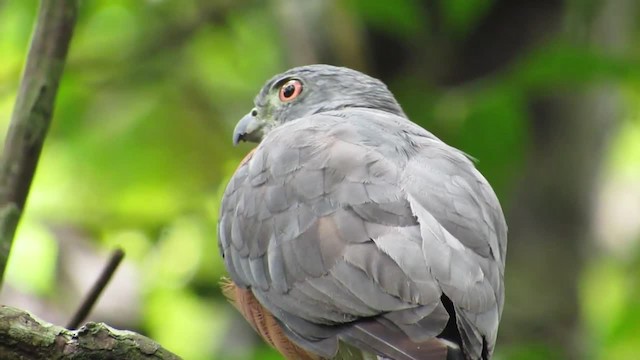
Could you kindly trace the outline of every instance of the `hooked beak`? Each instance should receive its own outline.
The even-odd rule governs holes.
[[[263,134],[263,129],[265,125],[264,121],[256,116],[254,116],[255,110],[252,110],[249,114],[245,115],[237,124],[234,130],[233,137],[233,144],[236,145],[241,141],[254,142],[261,142]]]

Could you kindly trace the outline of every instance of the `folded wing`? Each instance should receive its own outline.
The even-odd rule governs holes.
[[[325,357],[335,356],[340,339],[399,360],[438,358],[451,347],[435,338],[447,325],[449,315],[441,301],[443,293],[450,298],[460,316],[456,318],[467,354],[477,359],[488,341],[493,345],[502,303],[502,281],[504,250],[495,225],[486,230],[484,217],[490,222],[494,196],[470,163],[464,163],[470,173],[454,177],[457,163],[450,164],[447,156],[459,156],[454,149],[443,148],[444,156],[434,155],[432,160],[425,146],[436,141],[433,136],[403,119],[379,111],[342,111],[341,116],[319,115],[301,119],[277,128],[260,145],[249,161],[238,169],[225,191],[219,225],[219,243],[232,279],[239,286],[250,289],[263,306],[274,315],[294,342]],[[434,178],[433,171],[445,172],[448,177]],[[453,208],[457,207],[454,217],[440,207]],[[447,187],[452,187],[453,198],[448,198]],[[471,179],[479,184],[463,185]]]

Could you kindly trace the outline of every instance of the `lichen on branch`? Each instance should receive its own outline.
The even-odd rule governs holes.
[[[7,306],[0,306],[0,359],[10,360],[17,359],[27,360],[32,359],[93,359],[97,360],[114,359],[143,360],[176,360],[180,358],[152,340],[139,334],[130,331],[114,329],[103,323],[88,323],[77,330],[72,331],[59,326],[47,323],[25,311]]]

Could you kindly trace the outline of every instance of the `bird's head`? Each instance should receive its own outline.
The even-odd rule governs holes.
[[[405,117],[402,109],[384,83],[360,72],[348,68],[325,65],[310,65],[291,69],[274,77],[268,81],[254,100],[255,107],[239,121],[234,130],[233,141],[235,145],[241,141],[259,142],[273,129],[282,124],[307,116],[328,111],[350,108],[364,108],[381,110]]]

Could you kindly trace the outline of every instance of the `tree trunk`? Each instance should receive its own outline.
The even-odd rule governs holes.
[[[526,164],[507,212],[507,218],[510,228],[506,286],[507,298],[500,335],[504,343],[527,343],[538,342],[552,354],[562,354],[564,358],[583,358],[586,347],[580,341],[580,307],[578,295],[579,277],[593,237],[593,217],[595,196],[605,154],[613,132],[622,115],[621,97],[617,88],[612,84],[588,85],[584,90],[560,91],[530,98],[530,127],[532,135]],[[576,40],[603,55],[618,55],[623,51],[632,27],[633,1],[602,2],[598,3],[593,14],[570,14],[587,30],[587,37]],[[567,36],[573,37],[572,29],[569,25]]]

